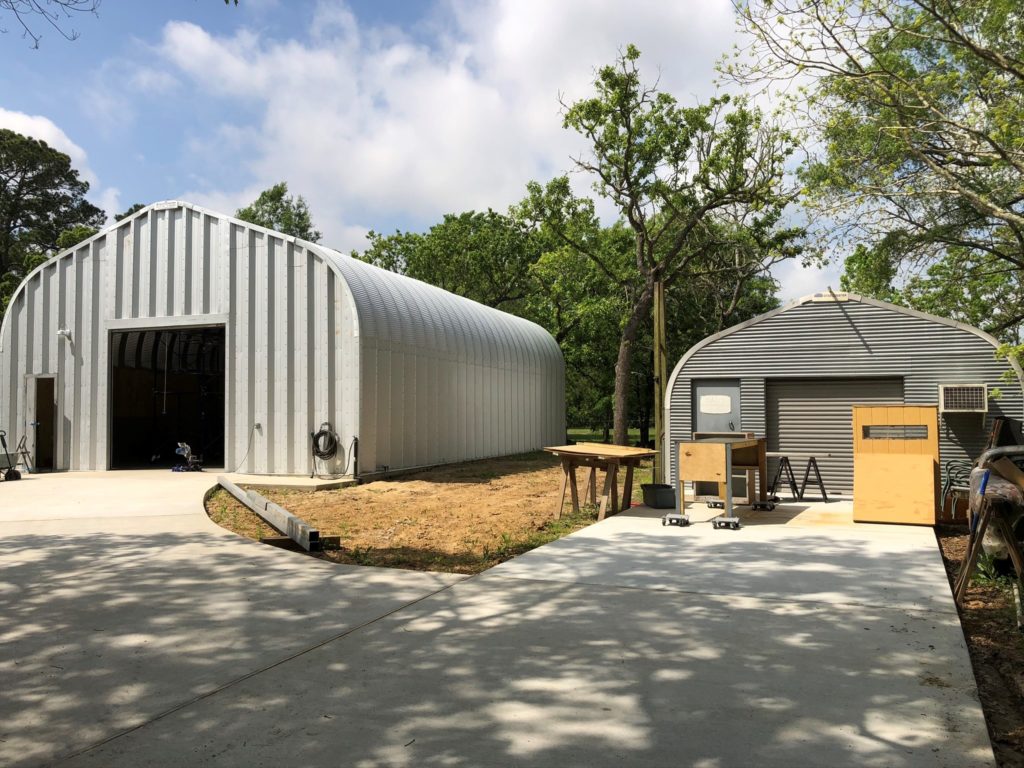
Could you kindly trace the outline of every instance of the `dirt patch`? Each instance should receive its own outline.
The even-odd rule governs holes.
[[[1013,595],[1006,580],[975,579],[968,588],[960,615],[990,735],[998,765],[1003,767],[1024,768],[1024,638],[1017,629]],[[936,528],[937,535],[951,585],[966,554],[968,537],[962,528]]]
[[[472,574],[596,521],[596,509],[586,508],[574,516],[567,502],[560,520],[556,513],[562,475],[557,459],[543,452],[454,465],[387,480],[376,481],[349,488],[324,491],[260,490],[263,494],[319,529],[322,535],[339,535],[343,550],[325,552],[320,556],[337,562]],[[213,520],[227,529],[255,539],[278,534],[227,493],[219,490],[209,499],[207,510]],[[634,499],[641,499],[639,485],[650,474],[647,468],[635,482]]]

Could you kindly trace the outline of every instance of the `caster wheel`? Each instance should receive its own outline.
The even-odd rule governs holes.
[[[662,525],[665,526],[667,525],[667,522],[663,517],[662,521]]]

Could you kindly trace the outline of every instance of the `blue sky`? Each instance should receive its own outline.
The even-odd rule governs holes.
[[[0,126],[35,135],[66,151],[93,186],[90,197],[112,215],[135,202],[184,199],[229,213],[281,179],[308,199],[326,244],[343,250],[362,247],[366,231],[428,227],[445,213],[491,207],[501,211],[521,197],[527,180],[544,180],[571,167],[570,156],[583,149],[579,139],[561,129],[558,99],[587,95],[594,68],[611,61],[622,44],[637,43],[650,76],[685,102],[713,94],[714,62],[736,39],[729,0],[632,0],[458,0],[416,1],[242,0],[237,8],[216,0],[145,1],[103,0],[99,17],[77,17],[69,23],[81,36],[71,43],[39,25],[44,37],[35,51],[6,18],[7,34],[0,36]],[[792,264],[778,271],[785,299],[838,283],[834,266],[822,272]]]

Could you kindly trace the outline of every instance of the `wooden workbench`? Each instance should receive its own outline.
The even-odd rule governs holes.
[[[684,482],[708,481],[717,483],[719,496],[724,505],[725,516],[732,516],[733,504],[732,475],[735,470],[756,470],[758,477],[757,499],[759,504],[767,504],[767,469],[766,440],[762,438],[724,437],[712,437],[691,441],[678,441],[677,503],[680,514],[685,512]],[[749,500],[754,503],[752,490],[748,489]]]
[[[567,487],[570,491],[574,513],[579,511],[579,493],[576,474],[577,467],[588,467],[590,471],[586,492],[589,502],[599,505],[599,520],[631,505],[634,468],[644,459],[653,457],[657,452],[650,449],[595,443],[580,443],[573,445],[548,447],[543,450],[561,458],[563,479],[557,515],[560,517]],[[621,506],[619,501],[617,473],[620,466],[624,466],[626,470]],[[598,469],[605,470],[605,481],[599,503],[596,490]]]

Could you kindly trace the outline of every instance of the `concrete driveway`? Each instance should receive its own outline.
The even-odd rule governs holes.
[[[149,765],[500,766],[986,766],[994,763],[963,638],[931,530],[878,526],[749,526],[739,531],[663,528],[653,511],[620,515],[472,578],[331,565],[240,539],[210,524],[200,506],[212,476],[160,473],[49,476],[0,486],[0,765],[145,766]]]

